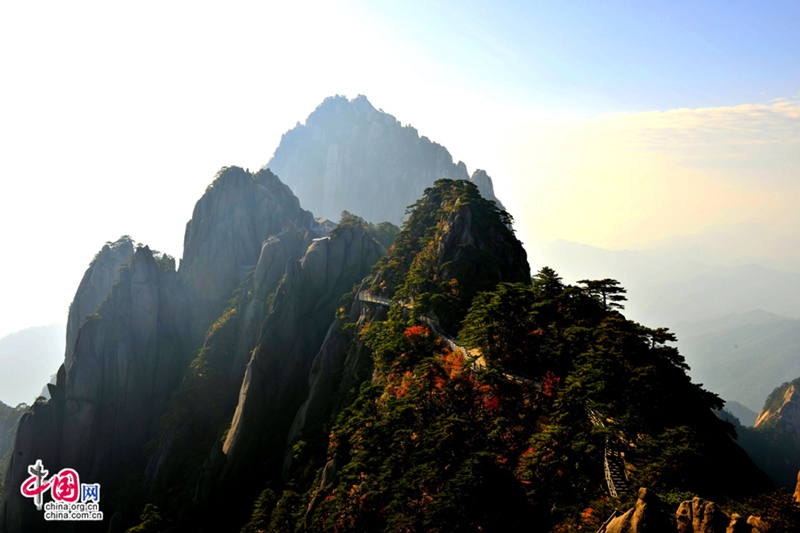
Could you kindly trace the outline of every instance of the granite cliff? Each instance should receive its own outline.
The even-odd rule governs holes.
[[[265,321],[242,383],[238,405],[222,449],[226,458],[224,480],[243,479],[242,471],[252,471],[254,463],[268,477],[279,477],[284,458],[287,436],[296,414],[308,394],[309,373],[315,356],[323,345],[342,295],[351,291],[385,252],[382,246],[369,235],[360,221],[351,225],[339,226],[331,237],[315,240],[300,261],[288,263],[283,280],[277,289],[271,310]]]
[[[757,516],[750,515],[746,518],[735,512],[728,514],[714,502],[697,497],[681,502],[674,515],[669,509],[652,491],[642,487],[639,491],[633,508],[618,516],[612,518],[600,529],[604,533],[764,533],[783,530],[777,522],[771,525]]]
[[[107,242],[98,253],[90,264],[81,281],[69,309],[66,336],[66,352],[64,362],[65,367],[68,371],[74,360],[75,345],[80,327],[86,322],[86,317],[93,314],[106,296],[117,279],[120,266],[129,260],[134,252],[134,241],[128,236],[124,236],[114,242]]]
[[[768,474],[775,484],[787,490],[793,490],[796,485],[796,473],[800,468],[800,377],[790,382],[784,383],[773,390],[766,400],[753,428],[741,426],[736,420],[739,444],[743,447],[761,469]]]
[[[11,461],[5,477],[6,486],[19,486],[28,475],[27,466],[40,459],[51,472],[67,466],[78,470],[85,479],[100,483],[108,495],[126,489],[132,495],[141,494],[142,476],[148,462],[145,446],[158,436],[161,420],[203,342],[203,333],[221,313],[236,287],[256,265],[261,252],[285,245],[279,254],[266,253],[278,262],[264,266],[258,276],[276,282],[277,271],[302,250],[304,236],[283,231],[311,226],[312,214],[301,209],[296,196],[267,169],[252,175],[236,167],[222,169],[195,208],[193,219],[187,225],[182,266],[178,272],[172,258],[140,245],[133,254],[133,243],[127,237],[103,247],[85,274],[71,306],[67,353],[55,383],[48,386],[52,399],[35,403],[20,419]],[[10,491],[0,503],[0,530],[7,532],[47,530],[48,526],[19,491]],[[108,505],[106,519],[115,531],[141,511],[138,499]],[[248,321],[248,334],[253,337],[260,326],[255,317]],[[230,380],[241,379],[241,373],[230,368]],[[242,368],[249,351],[239,356]]]
[[[248,270],[257,264],[263,241],[287,228],[309,228],[314,218],[311,213],[302,209],[297,198],[280,179],[267,169],[252,174],[238,167],[225,167],[219,173],[204,195],[195,206],[191,220],[187,223],[184,241],[184,251],[179,270],[181,277],[185,279],[195,308],[201,311],[198,318],[198,332],[203,333],[210,323],[220,316],[228,297],[244,278]]]
[[[374,222],[387,220],[395,224],[401,224],[407,206],[413,202],[439,178],[470,179],[465,163],[455,162],[446,148],[420,135],[414,127],[402,125],[394,116],[377,109],[363,95],[350,100],[342,96],[329,97],[301,124],[284,134],[267,167],[280,176],[316,215],[336,220],[342,211],[347,210]],[[477,170],[472,177],[484,197],[497,202],[491,180],[485,171]]]

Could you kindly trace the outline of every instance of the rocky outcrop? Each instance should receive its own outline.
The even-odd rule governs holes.
[[[75,345],[80,327],[85,323],[87,316],[93,314],[111,289],[112,285],[118,278],[118,273],[120,266],[129,260],[134,252],[134,242],[129,236],[124,236],[113,243],[109,242],[105,244],[95,257],[86,271],[80,283],[69,309],[66,336],[66,351],[64,364],[67,371],[71,368],[74,358]]]
[[[273,236],[263,243],[258,264],[253,274],[239,287],[237,296],[232,300],[232,307],[210,328],[204,344],[193,364],[203,368],[203,372],[189,373],[172,399],[159,430],[158,445],[145,469],[144,482],[147,491],[156,501],[169,491],[175,494],[174,484],[185,485],[186,492],[193,488],[194,474],[199,470],[203,472],[197,493],[200,500],[210,493],[210,486],[213,482],[212,471],[220,452],[214,442],[219,443],[221,431],[227,428],[236,407],[237,396],[248,360],[259,339],[259,333],[287,264],[298,261],[311,241],[309,231],[289,229]],[[187,449],[202,449],[206,451],[214,447],[211,458],[202,466],[203,456],[187,453]]]
[[[247,367],[235,414],[223,448],[226,458],[224,478],[231,480],[245,468],[252,479],[254,470],[273,478],[279,476],[286,439],[296,414],[308,395],[309,371],[330,327],[341,296],[348,291],[368,273],[371,267],[385,252],[360,223],[345,227],[341,226],[328,238],[314,240],[300,262],[289,262],[261,332],[259,342]]]
[[[645,488],[640,488],[634,507],[622,515],[611,520],[606,527],[605,533],[671,533],[675,530],[664,508],[663,504],[654,493]]]
[[[768,525],[758,517],[751,516],[746,519],[735,513],[730,516],[719,508],[716,503],[696,497],[689,501],[683,501],[678,508],[674,521],[669,517],[665,506],[651,490],[640,488],[635,506],[622,515],[612,519],[600,531],[604,533],[682,533],[766,533],[769,529]]]
[[[399,225],[404,217],[405,209],[417,199],[425,189],[441,178],[470,180],[465,163],[455,164],[447,149],[423,136],[410,126],[404,126],[393,116],[377,109],[363,95],[351,100],[341,96],[326,99],[305,121],[283,135],[279,146],[266,166],[282,178],[303,201],[305,206],[318,215],[337,220],[342,211],[347,210],[373,222],[386,220]],[[478,171],[473,177],[487,199],[495,200],[490,179],[484,171]]]
[[[678,533],[725,533],[731,521],[731,517],[718,508],[714,502],[695,497],[692,501],[685,501],[680,504],[676,517]]]
[[[800,504],[800,470],[798,473],[796,487],[793,494],[794,501]]]
[[[287,435],[283,469],[284,477],[288,472],[293,460],[293,444],[319,429],[337,408],[333,400],[337,392],[343,391],[356,384],[362,371],[367,367],[367,359],[372,360],[364,353],[363,340],[359,339],[355,331],[369,320],[379,316],[385,319],[385,308],[377,307],[369,315],[362,307],[363,303],[356,297],[350,307],[349,315],[338,318],[332,323],[318,352],[314,357],[308,377],[308,395],[298,410]],[[367,278],[355,292],[354,297],[359,291],[367,289],[371,280]],[[343,328],[345,324],[356,325],[356,328]]]
[[[190,322],[189,309],[172,262],[166,259],[157,261],[147,246],[137,250],[129,267],[120,272],[120,280],[99,310],[99,317],[91,320],[81,329],[76,346],[75,361],[66,379],[66,400],[61,451],[61,460],[92,478],[112,483],[132,472],[132,463],[141,469],[142,446],[153,436],[167,400],[179,381],[191,351],[187,326]]]
[[[71,308],[66,365],[62,367],[56,384],[49,387],[52,398],[49,402],[38,401],[20,421],[12,462],[6,476],[9,486],[18,486],[27,475],[27,466],[39,458],[51,472],[67,466],[78,470],[83,478],[101,483],[106,494],[111,494],[145,471],[145,444],[155,438],[171,396],[176,392],[210,325],[221,315],[235,289],[263,258],[247,300],[237,346],[208,346],[228,357],[228,370],[234,396],[272,298],[286,265],[297,260],[311,241],[308,230],[314,217],[302,208],[290,189],[267,169],[253,175],[240,168],[224,168],[195,207],[193,218],[186,227],[184,258],[179,273],[171,257],[152,253],[146,246],[133,251],[133,244],[127,236],[104,247],[87,270]],[[5,495],[0,510],[0,522],[8,533],[37,530],[43,523],[41,516],[30,516],[19,492],[11,491]],[[126,504],[119,504],[129,518],[116,518],[123,523],[142,509],[123,509]],[[169,456],[157,450],[155,464]],[[150,481],[158,477],[159,468],[152,469]],[[172,452],[182,453],[179,445]]]
[[[492,180],[485,170],[477,169],[473,173],[470,179],[477,187],[482,197],[495,203],[500,209],[505,211],[505,208],[495,194]]]
[[[301,208],[297,196],[271,172],[265,169],[253,174],[238,167],[226,167],[221,170],[204,195],[195,206],[191,220],[187,223],[184,241],[184,252],[179,271],[187,283],[195,302],[194,307],[201,311],[198,326],[201,334],[205,333],[205,328],[219,316],[228,297],[244,278],[247,272],[256,266],[263,241],[287,228],[309,228],[314,216]]]
[[[763,429],[780,426],[792,439],[796,446],[800,447],[800,378],[791,382],[785,383],[773,391],[767,399],[763,409],[759,414],[754,427],[758,429]]]
[[[499,281],[512,282],[530,282],[530,269],[525,251],[520,242],[511,234],[503,232],[498,227],[488,228],[476,223],[473,210],[467,205],[459,205],[454,208],[443,222],[442,238],[437,242],[437,266],[441,268],[447,263],[453,263],[453,273],[461,265],[469,265],[477,252],[486,259],[480,266],[483,276]]]
[[[3,497],[0,503],[0,531],[7,533],[20,533],[34,531],[47,531],[39,512],[28,498],[23,497],[18,490],[8,490],[21,486],[22,482],[29,477],[28,466],[40,460],[51,473],[58,472],[60,463],[60,449],[64,404],[63,397],[65,388],[62,380],[58,385],[58,398],[47,401],[38,400],[20,419],[15,438],[14,447],[5,477]]]
[[[168,397],[175,388],[187,363],[186,357],[191,351],[187,345],[188,306],[178,281],[174,263],[170,258],[155,257],[146,246],[135,252],[130,262],[119,271],[119,280],[98,309],[80,329],[76,340],[72,366],[68,372],[62,365],[55,385],[49,386],[51,398],[48,402],[37,402],[20,422],[10,467],[6,477],[7,486],[18,487],[28,475],[27,467],[39,458],[52,474],[65,467],[74,468],[86,481],[99,482],[108,495],[123,486],[129,476],[143,468],[143,446],[154,434]],[[44,527],[41,516],[30,516],[30,503],[15,490],[5,495],[0,515],[7,533],[34,531]]]

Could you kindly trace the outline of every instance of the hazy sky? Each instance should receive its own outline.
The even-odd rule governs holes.
[[[215,7],[202,2],[2,2],[0,15],[0,335],[34,325],[65,321],[68,304],[89,261],[102,244],[123,234],[179,257],[185,224],[197,199],[222,165],[258,168],[268,160],[284,132],[306,117],[326,96],[366,94],[371,102],[446,147],[471,170],[484,167],[495,180],[496,192],[517,219],[520,238],[527,243],[562,238],[608,248],[638,247],[675,235],[701,233],[747,222],[788,240],[800,232],[800,63],[800,4],[796,2],[599,2],[343,2],[219,3]]]

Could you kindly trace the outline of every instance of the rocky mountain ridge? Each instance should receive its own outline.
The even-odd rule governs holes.
[[[447,149],[423,136],[413,127],[401,124],[394,116],[374,108],[364,95],[360,95],[351,100],[341,96],[326,98],[305,121],[284,134],[278,147],[265,167],[277,173],[314,214],[336,220],[345,209],[373,222],[384,220],[400,225],[407,207],[420,196],[425,188],[442,178],[472,180],[484,197],[502,206],[495,196],[491,179],[484,170],[476,170],[470,178],[464,162],[455,163]]]
[[[50,386],[51,400],[38,402],[20,419],[10,466],[5,478],[5,486],[19,486],[27,474],[27,466],[40,458],[52,472],[65,465],[102,484],[110,494],[122,489],[146,469],[145,445],[157,435],[160,419],[202,342],[202,334],[215,318],[244,273],[255,266],[265,240],[284,229],[311,226],[312,214],[301,209],[291,191],[266,169],[253,175],[235,167],[223,168],[196,207],[192,221],[187,224],[184,262],[179,272],[172,257],[152,253],[146,246],[140,246],[118,272],[113,268],[124,262],[126,252],[133,248],[130,239],[104,246],[84,277],[72,308],[70,337],[76,337],[54,384]],[[11,491],[0,501],[0,529],[7,532],[44,530],[48,527],[20,493]],[[111,289],[98,308],[81,322],[80,313],[88,308],[105,287]],[[126,505],[117,507],[118,523],[125,523]],[[293,254],[284,257],[284,267]]]
[[[620,291],[614,279],[571,286],[545,267],[532,277],[527,255],[513,231],[510,217],[494,199],[490,177],[480,170],[469,180],[436,177],[438,171],[466,178],[466,166],[454,165],[448,153],[361,99],[327,99],[305,126],[286,134],[295,145],[287,164],[325,165],[322,202],[335,202],[345,180],[369,190],[361,180],[382,167],[397,183],[425,189],[412,198],[405,225],[397,235],[348,212],[329,234],[312,227],[313,216],[269,168],[252,174],[237,167],[223,167],[197,204],[186,227],[183,258],[178,269],[173,258],[138,245],[118,272],[103,264],[116,250],[107,245],[84,278],[99,280],[78,291],[87,298],[116,276],[100,306],[77,327],[70,364],[61,366],[47,401],[38,400],[20,419],[5,486],[18,487],[37,458],[49,469],[76,468],[84,481],[102,484],[105,519],[97,531],[276,531],[524,531],[535,523],[561,531],[579,508],[631,501],[620,484],[619,494],[605,482],[609,451],[618,454],[622,475],[663,492],[739,498],[769,489],[769,482],[732,441],[733,428],[712,414],[723,402],[688,379],[684,362],[667,331],[634,324],[604,300]],[[12,490],[0,499],[0,532],[9,533],[70,529],[70,525],[46,522],[27,498]],[[400,197],[395,182],[369,194],[382,219]],[[343,168],[365,168],[346,179]],[[411,149],[397,148],[398,134]]]

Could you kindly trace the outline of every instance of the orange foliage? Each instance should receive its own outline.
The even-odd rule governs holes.
[[[544,395],[550,397],[554,396],[560,386],[561,378],[558,377],[550,371],[548,370],[546,374],[543,377],[542,391]]]
[[[404,334],[411,342],[416,342],[420,341],[423,337],[427,337],[429,334],[429,329],[425,326],[418,325],[407,328]]]
[[[446,373],[451,379],[461,374],[464,368],[465,362],[463,355],[458,351],[453,352],[447,347],[443,350],[442,361],[442,365]]]

